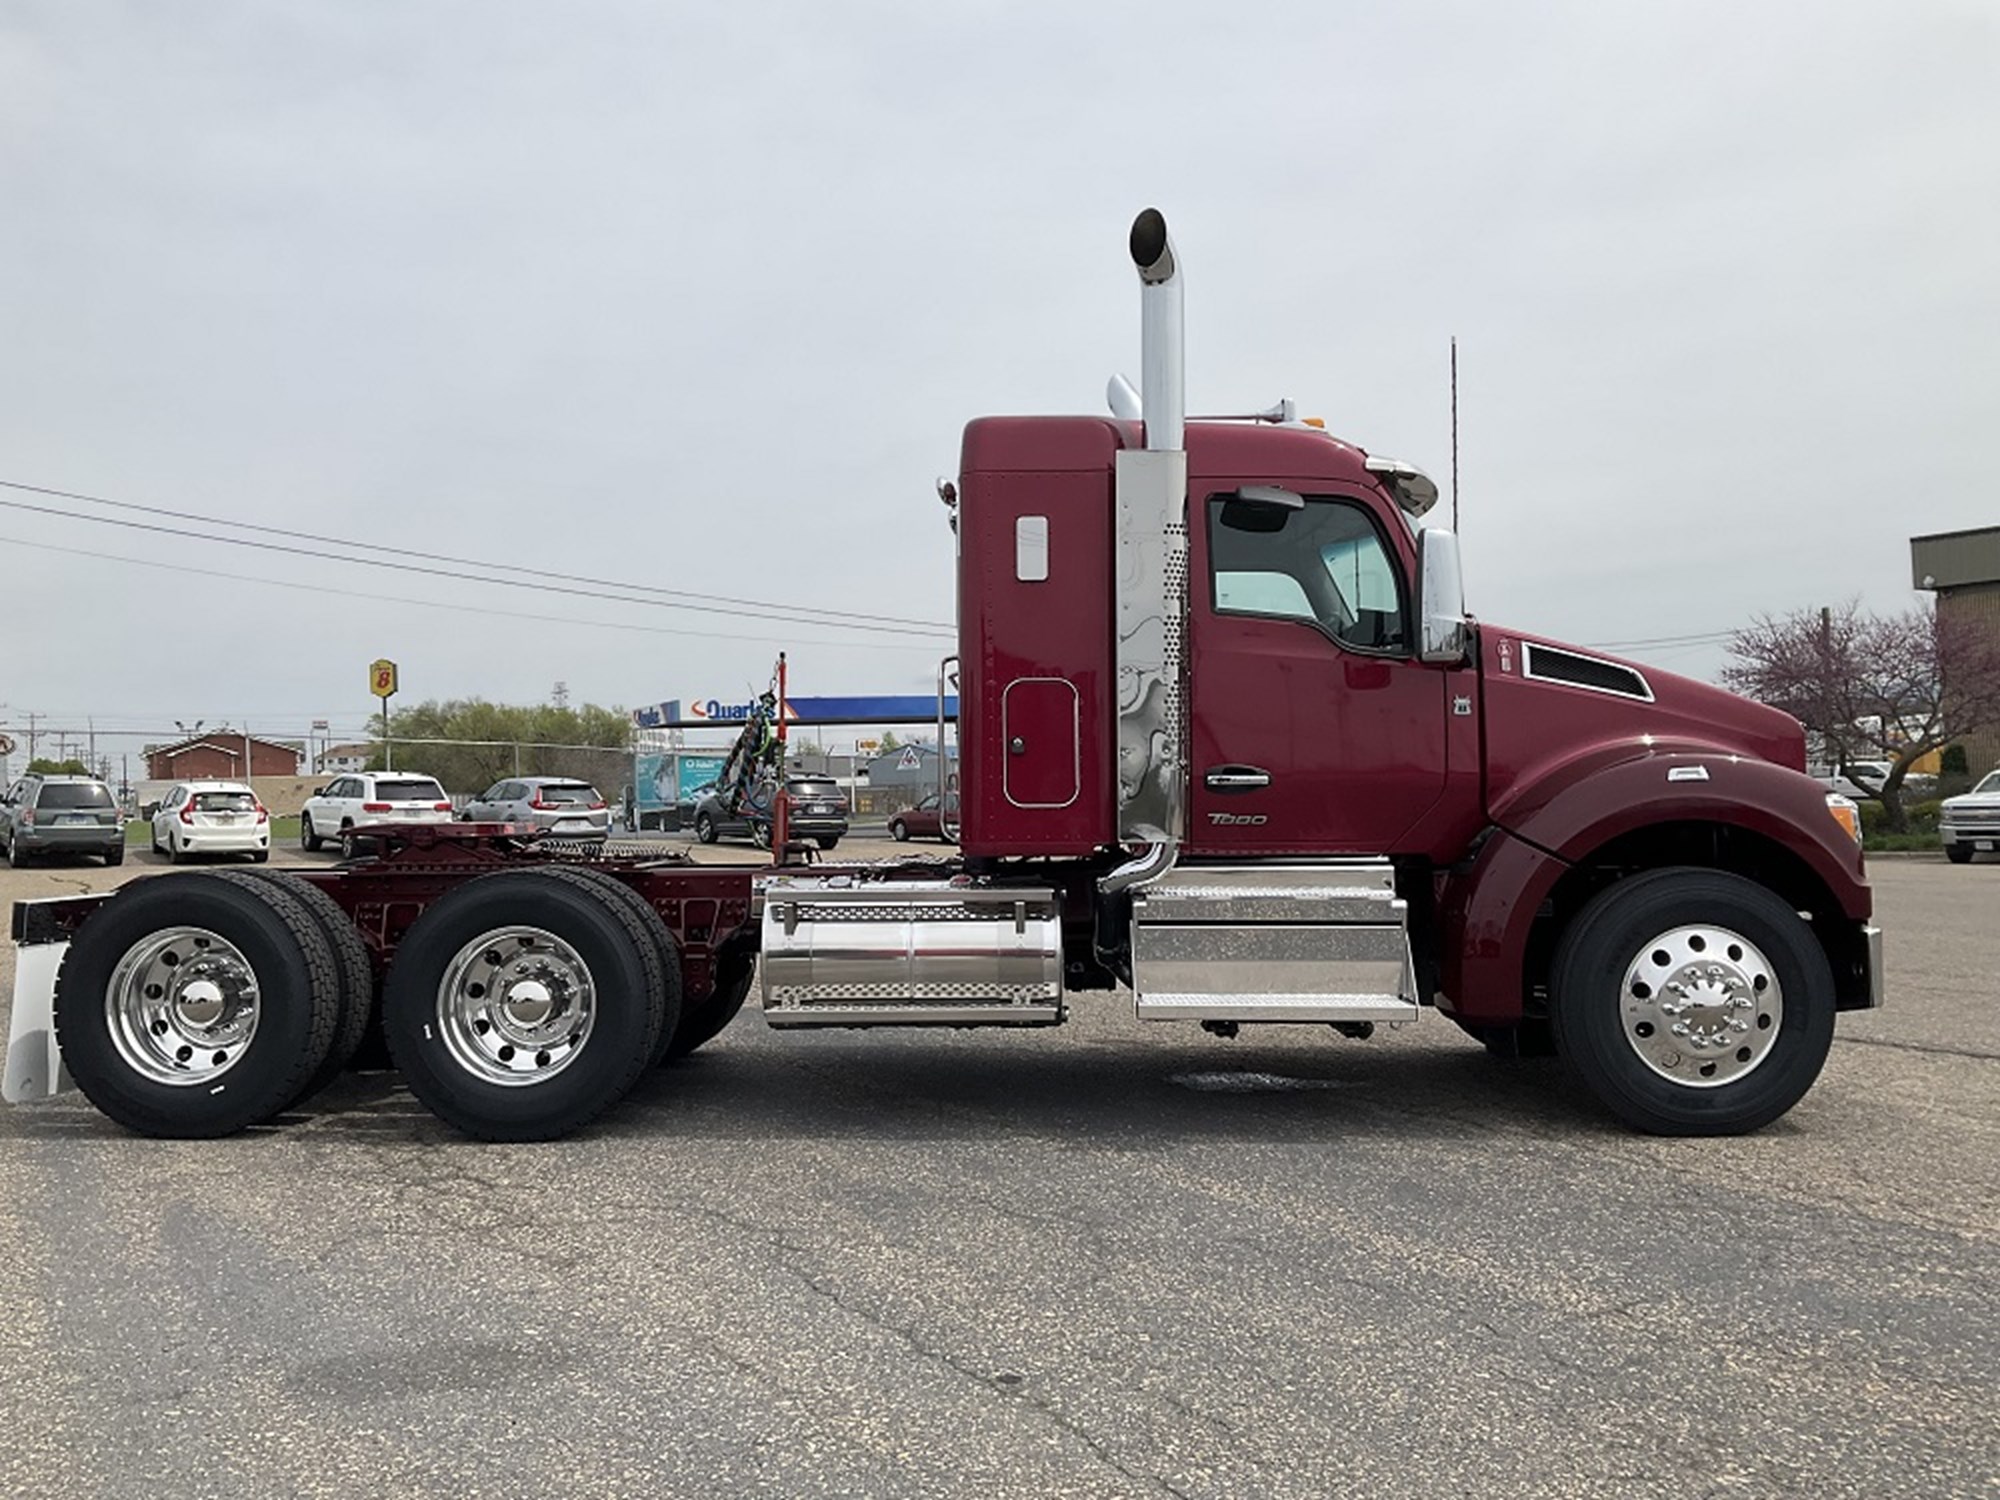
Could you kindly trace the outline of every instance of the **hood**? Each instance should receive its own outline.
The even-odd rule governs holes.
[[[1801,725],[1791,716],[1702,682],[1593,651],[1491,625],[1480,626],[1478,643],[1486,745],[1487,806],[1495,810],[1554,778],[1566,782],[1597,767],[1644,755],[1685,753],[1730,755],[1767,761],[1805,774],[1805,739]]]

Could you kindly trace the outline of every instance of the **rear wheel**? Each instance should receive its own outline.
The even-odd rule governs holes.
[[[170,863],[177,864],[185,863],[187,856],[179,841],[178,836],[170,832],[168,842],[168,858]]]
[[[1949,861],[1958,864],[1967,863],[1973,858],[1973,846],[1961,844],[1945,845],[1945,852]]]
[[[836,848],[839,842],[839,835],[822,835],[816,837],[816,842],[821,851],[831,851]]]
[[[771,828],[768,823],[761,821],[752,821],[750,825],[750,834],[751,840],[756,847],[768,850],[771,846]]]
[[[1808,925],[1774,893],[1740,876],[1682,867],[1629,877],[1596,896],[1574,920],[1558,944],[1551,974],[1551,1018],[1557,1046],[1566,1063],[1613,1113],[1638,1129],[1669,1135],[1716,1135],[1750,1132],[1781,1116],[1805,1094],[1823,1067],[1833,1034],[1835,999],[1831,970]]]
[[[626,906],[651,942],[660,968],[662,1019],[660,1036],[647,1065],[658,1065],[687,1020],[683,1006],[683,972],[679,945],[661,915],[634,888],[604,870],[579,866],[568,873],[587,880],[603,893],[604,899]]]
[[[121,844],[108,849],[104,855],[104,862],[107,867],[122,865],[125,855],[125,847]]]
[[[11,867],[16,869],[25,868],[29,863],[30,858],[20,845],[18,838],[10,838],[8,846],[8,862]]]
[[[551,869],[495,874],[460,887],[438,900],[413,924],[400,944],[382,992],[384,1028],[392,1055],[412,1093],[447,1122],[480,1139],[517,1141],[552,1139],[585,1125],[623,1097],[653,1057],[664,1027],[666,982],[654,941],[634,912],[577,871]]]
[[[333,952],[340,979],[339,1004],[333,1042],[323,1063],[305,1083],[291,1103],[295,1105],[310,1098],[353,1062],[372,1023],[377,1007],[374,965],[364,941],[340,904],[314,884],[286,871],[216,871],[217,877],[253,887],[260,886],[281,891],[298,903],[319,929]]]
[[[190,1138],[222,1136],[266,1120],[289,1105],[328,1057],[339,1020],[341,983],[334,953],[317,924],[294,898],[273,886],[243,884],[207,873],[131,883],[89,917],[74,937],[58,978],[54,1003],[56,1028],[67,1068],[90,1101],[113,1120],[145,1135]]]

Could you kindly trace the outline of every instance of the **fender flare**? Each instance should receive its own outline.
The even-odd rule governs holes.
[[[1800,772],[1767,762],[1714,753],[1650,753],[1601,767],[1560,787],[1541,781],[1494,806],[1492,831],[1471,863],[1444,873],[1438,884],[1441,1004],[1452,1013],[1473,1020],[1503,1024],[1521,1019],[1523,979],[1533,925],[1561,877],[1617,838],[1650,827],[1690,823],[1735,826],[1777,845],[1798,860],[1840,914],[1859,923],[1873,911],[1860,849],[1826,811],[1826,790]]]

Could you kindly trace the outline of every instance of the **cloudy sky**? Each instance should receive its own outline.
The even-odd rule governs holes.
[[[1724,660],[1711,638],[1756,614],[1843,600],[1906,606],[1910,534],[2000,522],[1993,443],[2000,378],[2000,19],[1990,2],[1294,5],[449,3],[137,4],[11,0],[0,12],[0,478],[205,520],[0,489],[0,718],[158,731],[200,716],[297,734],[316,716],[359,727],[370,658],[398,658],[407,695],[539,701],[560,678],[575,699],[627,705],[760,686],[784,644],[800,691],[921,690],[946,641],[788,616],[784,601],[866,623],[951,620],[950,541],[932,486],[955,468],[961,423],[982,412],[1099,411],[1107,374],[1137,370],[1137,292],[1122,240],[1136,208],[1162,206],[1187,261],[1190,407],[1239,410],[1287,396],[1360,444],[1448,473],[1447,339],[1461,343],[1461,509],[1471,605],[1484,617],[1586,643],[1666,641],[1628,654],[1704,675]],[[468,560],[750,601],[707,609],[585,583],[568,594],[465,582]]]

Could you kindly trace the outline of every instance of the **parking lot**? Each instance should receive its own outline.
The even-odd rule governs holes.
[[[1496,1063],[1439,1017],[1362,1044],[1316,1029],[1249,1028],[1236,1042],[1133,1021],[1124,997],[1082,996],[1071,1024],[1045,1032],[770,1033],[751,1010],[707,1050],[652,1077],[600,1127],[557,1145],[479,1146],[452,1135],[384,1075],[349,1075],[302,1112],[233,1141],[162,1143],[127,1136],[75,1097],[0,1112],[0,1392],[11,1440],[0,1450],[0,1489],[62,1495],[1627,1495],[1975,1496],[2000,1489],[2000,985],[1994,976],[2000,863],[1882,858],[1872,867],[1888,944],[1890,1008],[1843,1018],[1827,1072],[1800,1108],[1756,1137],[1658,1141],[1614,1128],[1546,1062]],[[0,871],[0,901],[113,884],[160,867],[138,851],[122,867]]]

